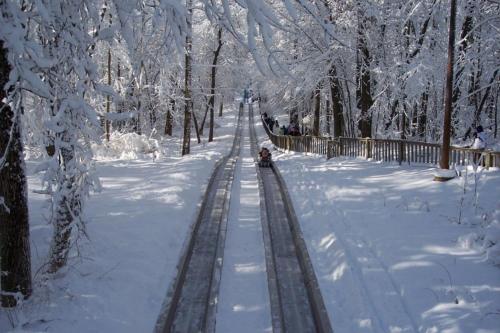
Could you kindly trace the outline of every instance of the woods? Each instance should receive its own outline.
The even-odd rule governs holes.
[[[95,171],[95,147],[108,145],[115,135],[132,134],[149,138],[182,137],[179,155],[190,155],[194,131],[199,142],[212,142],[218,133],[215,112],[224,117],[223,108],[241,96],[243,90],[249,85],[277,115],[313,119],[310,133],[316,136],[385,139],[406,139],[420,142],[467,145],[476,127],[482,124],[491,142],[498,141],[498,115],[500,88],[500,3],[490,0],[447,1],[433,0],[389,1],[379,0],[331,1],[254,0],[230,1],[188,0],[184,1],[100,0],[66,0],[32,1],[2,0],[0,4],[0,225],[1,286],[3,307],[16,306],[15,292],[29,297],[32,288],[29,240],[28,201],[23,149],[37,149],[43,162],[40,168],[43,187],[50,200],[48,219],[53,229],[50,250],[43,271],[50,276],[65,268],[78,239],[86,236],[84,215],[87,197],[101,186]],[[448,153],[443,153],[440,168],[449,168]],[[208,135],[203,131],[207,123],[209,127]]]
[[[450,3],[441,1],[411,1],[405,2],[363,1],[341,4],[330,1],[302,3],[292,6],[296,18],[285,23],[288,31],[280,35],[299,52],[282,60],[289,65],[290,73],[304,80],[292,79],[288,76],[267,84],[268,90],[277,90],[278,94],[273,95],[273,103],[280,108],[291,109],[300,104],[304,118],[314,108],[307,96],[316,91],[317,84],[328,79],[331,84],[321,89],[321,123],[322,133],[336,133],[331,128],[327,129],[328,105],[333,107],[333,119],[329,126],[340,126],[336,130],[347,129],[342,135],[350,137],[399,138],[428,142],[441,142],[443,131],[445,73],[447,58],[450,10]],[[454,64],[452,111],[450,124],[451,142],[457,144],[470,143],[470,135],[479,124],[489,129],[493,140],[495,134],[498,105],[494,96],[498,95],[498,39],[494,32],[498,19],[498,4],[490,1],[469,1],[458,4],[456,11],[457,23],[453,30],[459,37],[453,45],[456,53]],[[328,23],[321,20],[326,15],[334,20]],[[295,97],[289,94],[290,89],[300,91]],[[289,11],[287,7],[282,13],[284,17]]]

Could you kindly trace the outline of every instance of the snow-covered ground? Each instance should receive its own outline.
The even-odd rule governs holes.
[[[35,274],[35,294],[20,308],[14,311],[0,310],[0,332],[6,332],[12,329],[11,321],[18,324],[14,331],[41,332],[152,332],[163,301],[170,283],[175,274],[179,255],[191,224],[194,220],[197,208],[216,161],[230,151],[236,125],[236,111],[226,111],[223,119],[215,118],[221,126],[215,130],[215,139],[214,143],[198,145],[193,139],[191,156],[179,157],[180,141],[178,137],[167,140],[159,148],[163,155],[139,154],[132,150],[147,150],[156,144],[132,138],[118,138],[109,150],[98,150],[97,170],[103,186],[102,192],[92,195],[86,210],[88,219],[87,230],[90,241],[82,240],[78,248],[79,256],[70,260],[67,269],[57,278],[50,281],[42,281],[39,271],[46,260],[52,229],[43,216],[46,196],[32,192],[40,188],[39,176],[32,173],[38,162],[28,160],[29,180],[29,203],[31,226],[32,267]],[[119,151],[125,144],[130,145],[123,154]],[[118,152],[122,159],[111,159]]]
[[[477,200],[474,194],[475,183],[473,170],[462,170],[462,177],[443,183],[433,181],[434,169],[428,166],[398,166],[357,159],[338,158],[327,161],[324,157],[294,153],[276,152],[272,154],[286,182],[302,228],[334,330],[341,333],[381,332],[500,332],[500,267],[493,265],[494,258],[488,257],[482,247],[482,240],[474,243],[473,239],[482,239],[483,234],[497,232],[500,221],[500,174],[499,170],[479,171],[477,186]],[[257,122],[261,139],[265,139],[262,128]]]
[[[432,182],[434,170],[428,166],[400,166],[355,159],[342,158],[329,160],[319,156],[274,151],[273,157],[286,181],[302,228],[334,330],[341,333],[376,332],[478,332],[500,332],[500,269],[492,251],[488,257],[484,248],[485,234],[493,239],[500,223],[500,172],[496,170],[484,171],[462,170],[462,176],[445,183]],[[144,142],[142,150],[159,149],[162,154],[121,154],[119,147],[99,152],[98,168],[104,191],[92,196],[87,207],[89,241],[82,240],[78,247],[79,256],[71,259],[67,269],[55,279],[43,281],[39,272],[46,259],[51,233],[44,217],[46,196],[32,192],[40,188],[38,175],[32,173],[38,162],[28,161],[33,269],[35,276],[35,292],[31,299],[15,311],[0,311],[0,332],[12,331],[11,321],[18,324],[14,332],[151,332],[168,288],[174,275],[179,254],[214,164],[231,146],[236,122],[234,109],[221,123],[215,143],[198,145],[193,141],[193,155],[179,158],[180,142],[175,137],[162,143]],[[270,319],[263,253],[255,168],[248,150],[248,133],[245,125],[245,136],[232,190],[230,213],[217,319],[219,332],[268,330]],[[256,120],[259,137],[265,139],[261,124]],[[135,138],[115,138],[125,143],[130,143]],[[112,159],[118,153],[121,159]]]

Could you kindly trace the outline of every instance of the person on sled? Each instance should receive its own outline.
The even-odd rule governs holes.
[[[262,167],[269,167],[271,162],[271,158],[272,154],[271,153],[267,147],[262,147],[259,153],[259,166]]]

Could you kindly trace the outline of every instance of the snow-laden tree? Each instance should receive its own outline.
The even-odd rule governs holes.
[[[53,274],[66,264],[72,244],[85,229],[83,214],[85,200],[91,189],[100,185],[93,173],[92,143],[99,143],[104,132],[109,136],[111,130],[110,121],[118,119],[117,130],[127,117],[118,117],[113,114],[124,113],[135,116],[134,127],[139,134],[148,123],[150,132],[157,126],[157,113],[165,104],[175,111],[176,96],[181,92],[177,57],[184,56],[184,40],[188,35],[187,7],[177,1],[165,0],[153,3],[136,0],[115,1],[105,0],[1,1],[3,30],[0,36],[4,58],[8,52],[8,61],[4,66],[2,91],[8,91],[9,95],[2,102],[6,126],[2,171],[19,176],[18,190],[20,207],[25,210],[26,196],[21,148],[20,115],[23,105],[29,106],[24,117],[32,133],[25,136],[33,143],[41,144],[46,152],[46,160],[39,169],[44,172],[43,181],[51,200],[51,219],[54,229],[47,271]],[[26,271],[24,279],[29,280],[29,256],[16,262]],[[10,197],[2,194],[2,209],[9,211]],[[15,283],[27,295],[30,289],[29,283]],[[27,234],[20,229],[15,231],[28,244]],[[159,97],[166,93],[168,97],[164,103]],[[14,155],[10,154],[12,147],[16,148]],[[20,252],[29,253],[25,246]],[[166,119],[173,115],[165,112]],[[26,218],[24,231],[28,230]],[[15,170],[7,167],[20,166]],[[17,215],[22,221],[22,213]]]
[[[280,2],[266,1],[280,24],[266,23],[274,30],[272,47],[268,48],[263,39],[259,49],[267,51],[274,56],[269,62],[277,77],[266,77],[267,89],[275,105],[290,114],[309,115],[318,103],[316,96],[320,96],[322,129],[333,115],[334,135],[404,138],[438,142],[442,133],[443,100],[449,9],[449,1],[423,0],[408,2],[380,0],[337,2],[300,0]],[[460,2],[457,11],[457,34],[460,38],[455,45],[458,55],[455,64],[453,130],[455,140],[467,135],[474,126],[481,124],[494,135],[497,129],[496,118],[498,87],[498,29],[500,10],[497,2],[485,0]],[[315,93],[320,86],[321,94]]]
[[[97,67],[92,58],[92,49],[100,35],[95,30],[101,22],[101,17],[94,3],[90,1],[76,1],[65,1],[36,2],[27,7],[24,13],[29,19],[29,24],[35,26],[21,49],[14,50],[19,58],[25,58],[26,62],[13,68],[20,74],[26,90],[38,97],[46,120],[44,124],[49,145],[49,156],[41,168],[44,172],[44,184],[51,195],[52,207],[51,219],[54,229],[47,272],[54,273],[65,265],[71,245],[77,235],[77,230],[84,231],[82,220],[82,212],[85,201],[92,187],[98,186],[98,181],[94,176],[91,143],[99,140],[100,129],[99,122],[94,109],[89,103],[96,95],[106,91],[99,83]]]

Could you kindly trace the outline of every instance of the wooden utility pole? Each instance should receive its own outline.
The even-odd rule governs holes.
[[[449,169],[450,140],[452,107],[453,89],[453,76],[454,54],[455,35],[456,17],[456,0],[451,0],[450,13],[449,40],[448,38],[448,57],[445,92],[444,116],[443,131],[441,152],[440,167],[442,169]]]
[[[13,110],[9,104],[3,104],[7,97],[7,93],[4,89],[9,79],[11,67],[7,59],[7,50],[0,39],[0,258],[1,286],[0,291],[2,307],[13,307],[17,305],[16,293],[20,293],[25,297],[31,296],[32,289],[29,232],[29,221],[27,196],[28,192],[25,171],[20,123],[20,106],[16,104],[17,110]],[[0,8],[4,4],[0,0]]]
[[[188,11],[187,20],[186,50],[185,51],[185,76],[184,97],[185,101],[184,124],[184,131],[182,149],[182,156],[190,153],[190,145],[191,119],[193,108],[193,103],[191,94],[192,78],[191,58],[192,56],[192,17],[193,11],[192,0],[186,0],[186,6]]]

